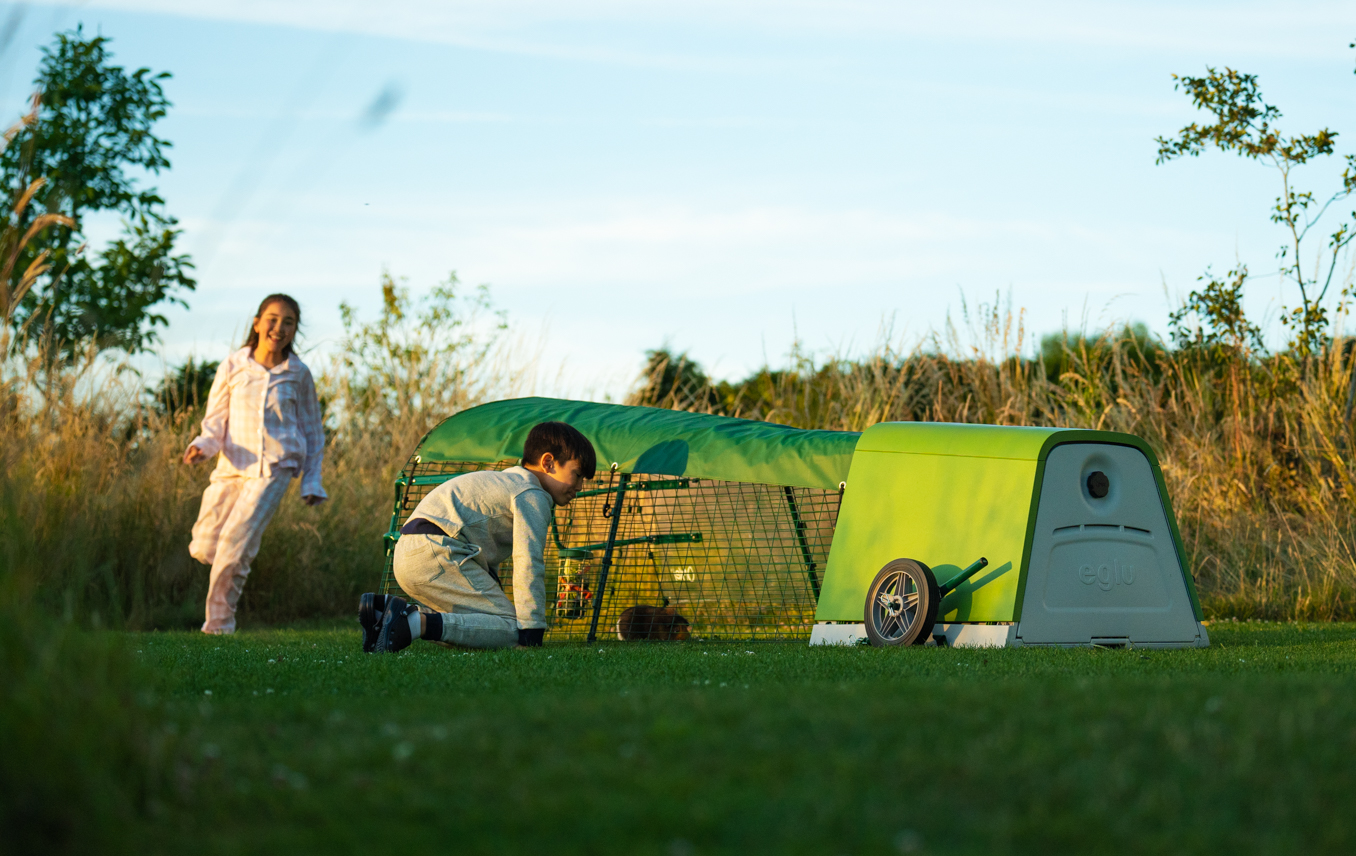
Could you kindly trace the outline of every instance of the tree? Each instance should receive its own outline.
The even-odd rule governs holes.
[[[363,435],[398,444],[412,442],[443,418],[466,408],[509,393],[521,382],[509,360],[506,313],[495,310],[488,285],[465,291],[454,272],[418,299],[386,271],[381,276],[382,309],[376,319],[363,322],[357,309],[348,303],[339,304],[344,334],[319,391],[329,413],[338,414],[339,435],[348,441]]]
[[[690,358],[686,352],[676,354],[666,345],[646,352],[646,365],[639,378],[639,386],[627,399],[627,404],[703,412],[721,412],[720,393],[698,363]]]
[[[1195,350],[1215,358],[1240,356],[1250,352],[1261,353],[1265,351],[1261,329],[1247,319],[1242,303],[1242,292],[1248,276],[1247,265],[1240,265],[1229,271],[1226,279],[1216,279],[1209,269],[1198,280],[1207,283],[1203,288],[1192,291],[1183,305],[1169,316],[1171,338],[1177,347],[1184,350]]]
[[[145,391],[151,396],[151,411],[175,420],[182,415],[200,416],[199,411],[204,410],[219,365],[218,361],[196,361],[190,357],[184,364],[168,371],[156,386]]]
[[[1215,122],[1205,125],[1192,124],[1182,128],[1176,138],[1158,137],[1158,165],[1183,156],[1197,156],[1210,147],[1271,165],[1278,171],[1283,191],[1274,204],[1270,219],[1285,228],[1288,238],[1278,251],[1281,277],[1297,285],[1301,304],[1283,313],[1282,320],[1291,330],[1291,347],[1303,358],[1320,350],[1326,340],[1328,318],[1326,303],[1343,252],[1356,235],[1349,223],[1341,223],[1328,237],[1327,246],[1318,252],[1311,275],[1305,273],[1302,256],[1310,230],[1319,223],[1331,206],[1356,192],[1356,155],[1348,155],[1340,186],[1321,204],[1312,192],[1296,189],[1294,169],[1317,158],[1332,155],[1337,134],[1326,128],[1309,135],[1285,136],[1274,126],[1282,112],[1262,99],[1257,77],[1227,68],[1221,71],[1208,67],[1206,77],[1174,76],[1175,88],[1186,90],[1195,108],[1212,113]],[[1230,273],[1232,280],[1220,283],[1208,274],[1209,286],[1204,292],[1193,292],[1186,309],[1207,315],[1207,325],[1224,339],[1239,345],[1252,337],[1253,329],[1242,316],[1239,298],[1248,272],[1241,266]],[[1347,297],[1349,283],[1342,290]]]
[[[15,227],[23,233],[43,214],[63,215],[69,221],[36,237],[24,248],[19,268],[45,253],[49,269],[12,309],[11,325],[43,343],[50,360],[92,347],[99,350],[117,347],[132,353],[144,350],[157,339],[154,328],[168,323],[154,308],[166,302],[186,305],[179,293],[195,288],[190,257],[174,253],[179,231],[154,188],[140,189],[133,172],[157,173],[171,166],[164,152],[172,145],[152,132],[170,105],[159,83],[171,75],[142,68],[130,73],[112,64],[103,36],[86,39],[79,29],[59,35],[44,51],[37,78],[40,105],[37,116],[0,155],[0,175],[16,201],[39,179],[44,180],[27,206],[19,208]],[[84,217],[105,210],[123,217],[124,234],[92,257],[85,250]]]

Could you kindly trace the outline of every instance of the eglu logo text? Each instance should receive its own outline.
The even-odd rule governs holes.
[[[1110,591],[1115,585],[1133,585],[1135,577],[1133,566],[1113,561],[1109,564],[1104,563],[1095,567],[1090,564],[1083,564],[1078,571],[1079,579],[1086,585],[1097,585],[1102,591]]]

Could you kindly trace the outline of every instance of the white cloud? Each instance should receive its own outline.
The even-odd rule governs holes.
[[[677,55],[651,51],[633,41],[634,28],[621,35],[594,28],[583,36],[576,26],[666,29],[676,27],[776,36],[1062,44],[1116,48],[1204,51],[1311,57],[1341,50],[1340,39],[1315,40],[1315,36],[1350,31],[1356,24],[1356,5],[1348,2],[1152,3],[1140,2],[1092,3],[1057,0],[1017,3],[984,0],[962,3],[814,0],[650,0],[577,0],[568,4],[545,0],[408,0],[376,4],[358,0],[95,0],[91,7],[375,35],[496,50],[629,64],[655,65],[722,64],[747,67],[757,62],[739,55]],[[546,35],[554,27],[563,27],[560,34]]]

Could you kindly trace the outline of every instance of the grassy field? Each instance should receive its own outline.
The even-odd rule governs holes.
[[[1356,624],[1213,624],[1211,649],[1179,651],[1083,650],[812,649],[794,644],[608,644],[496,652],[456,652],[421,644],[397,656],[361,655],[356,628],[257,631],[226,638],[163,632],[124,636],[159,699],[159,722],[181,756],[169,794],[134,831],[139,850],[201,853],[394,851],[541,854],[1214,852],[1351,852],[1356,846]]]

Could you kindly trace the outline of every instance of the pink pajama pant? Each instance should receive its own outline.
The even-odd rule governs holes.
[[[250,571],[250,564],[258,553],[263,533],[275,512],[294,474],[289,468],[261,478],[214,474],[203,496],[199,516],[193,528],[189,552],[192,557],[211,566],[203,632],[215,634],[234,633],[236,607]]]

